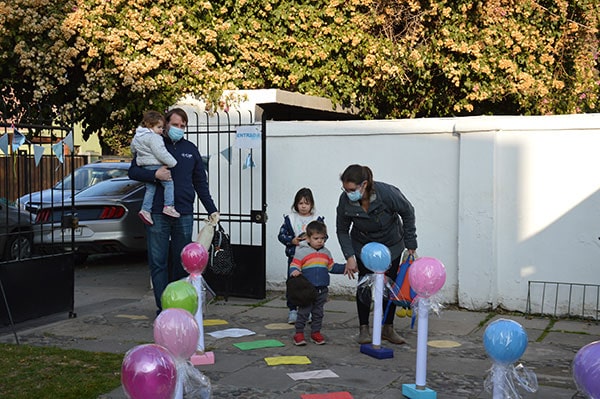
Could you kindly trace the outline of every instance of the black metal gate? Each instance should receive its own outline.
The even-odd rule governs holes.
[[[74,252],[66,251],[48,255],[42,255],[36,252],[36,242],[40,236],[35,225],[35,215],[25,210],[19,199],[29,193],[49,188],[51,184],[65,177],[74,169],[73,148],[66,149],[68,141],[72,139],[72,127],[20,123],[16,124],[1,122],[0,127],[0,289],[2,297],[0,307],[0,325],[8,325],[60,312],[68,312],[69,317],[74,316]],[[62,240],[72,240],[74,237],[66,236]]]
[[[187,110],[189,118],[187,138],[198,146],[207,167],[210,191],[221,216],[221,224],[230,236],[237,268],[233,276],[225,278],[206,271],[204,275],[208,283],[217,294],[260,299],[266,297],[266,249],[264,244],[266,235],[265,225],[266,221],[265,152],[264,124],[254,122],[253,113],[249,111],[202,113]],[[197,201],[195,220],[200,221],[207,217],[202,205]],[[197,233],[204,223],[197,223]]]

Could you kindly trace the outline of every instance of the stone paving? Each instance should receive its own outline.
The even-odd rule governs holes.
[[[408,344],[399,346],[383,342],[383,346],[394,350],[394,358],[379,360],[361,353],[355,341],[358,331],[355,303],[347,298],[334,297],[326,304],[323,333],[328,343],[318,346],[310,343],[299,348],[292,344],[293,327],[287,324],[287,309],[281,292],[269,292],[266,300],[256,300],[233,298],[208,305],[204,319],[221,319],[227,321],[226,325],[204,327],[204,333],[229,328],[245,328],[256,332],[252,336],[216,339],[205,334],[206,349],[214,353],[216,363],[197,367],[211,380],[213,398],[277,399],[300,398],[302,394],[348,391],[354,398],[367,399],[403,398],[402,384],[415,384],[417,331],[410,329],[409,318],[396,318],[395,325],[397,331],[406,338]],[[483,347],[483,334],[487,325],[500,317],[515,320],[523,326],[528,335],[528,347],[520,361],[537,375],[539,390],[535,393],[520,392],[524,398],[580,398],[571,375],[571,362],[577,351],[586,344],[600,339],[600,327],[598,323],[579,320],[560,320],[553,324],[550,319],[490,314],[445,308],[439,316],[431,315],[429,319],[429,339],[427,367],[427,386],[443,399],[491,398],[492,394],[484,390],[484,380],[492,364]],[[149,290],[142,298],[119,300],[118,294],[108,301],[78,310],[78,317],[20,329],[19,336],[21,343],[117,353],[123,353],[139,344],[153,342],[154,307],[152,294]],[[267,366],[264,357],[306,355],[311,361],[311,365],[291,365]],[[258,349],[243,351],[232,345],[238,342],[254,341],[262,339],[275,339],[285,343],[284,347]],[[311,379],[294,381],[287,374],[312,370],[332,370],[338,378]],[[122,387],[102,395],[101,399],[126,399]],[[0,342],[10,342],[15,338],[5,328],[0,335]],[[437,341],[450,341],[451,345],[433,345]]]

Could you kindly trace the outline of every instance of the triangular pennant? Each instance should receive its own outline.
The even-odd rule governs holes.
[[[252,153],[249,153],[246,158],[245,162],[243,166],[243,169],[252,168],[256,166],[252,158]]]
[[[225,157],[226,160],[227,158],[228,163],[231,164],[231,148],[232,148],[231,146],[221,151],[220,154]]]
[[[52,150],[58,159],[60,163],[63,163],[63,142],[61,141],[57,143],[52,145]]]
[[[35,165],[38,166],[39,166],[40,161],[42,158],[44,151],[44,147],[39,145],[34,145],[33,150],[34,148],[34,155]]]
[[[22,134],[16,129],[14,129],[12,143],[12,149],[13,153],[17,151],[20,146],[25,142],[26,137]]]
[[[0,150],[6,155],[8,155],[8,134],[2,134],[4,135],[0,136]]]
[[[70,153],[72,153],[74,149],[74,142],[73,133],[71,130],[63,140],[64,144],[66,144],[69,149]]]
[[[201,156],[205,170],[208,170],[209,165],[210,155],[205,155],[207,156]]]

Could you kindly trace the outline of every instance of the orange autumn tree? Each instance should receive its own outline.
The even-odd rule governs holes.
[[[242,0],[204,1],[82,0],[14,0],[0,3],[0,92],[6,106],[1,110],[3,117],[19,114],[26,103],[28,112],[63,122],[82,122],[87,135],[102,131],[103,146],[116,152],[127,144],[132,130],[145,108],[164,109],[186,94],[216,104],[223,89],[250,89],[277,88],[326,97],[338,104],[355,107],[363,118],[425,117],[490,114],[539,114],[595,112],[598,100],[598,32],[600,12],[596,0],[546,1],[484,0],[480,1],[444,0],[322,0],[310,1]]]

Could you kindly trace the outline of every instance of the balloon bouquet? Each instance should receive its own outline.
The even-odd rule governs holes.
[[[508,319],[498,319],[488,325],[484,333],[484,346],[487,353],[494,363],[485,381],[484,386],[487,391],[492,391],[494,399],[521,398],[514,383],[529,392],[536,392],[538,388],[537,378],[534,372],[530,371],[521,364],[513,365],[524,353],[528,343],[527,333],[519,323]]]
[[[154,323],[154,336],[155,344],[140,345],[127,352],[123,361],[121,373],[122,386],[128,398],[133,399],[145,399],[149,398],[166,399],[183,399],[185,393],[189,397],[205,399],[211,398],[211,385],[209,379],[193,366],[189,359],[196,351],[198,346],[200,326],[193,315],[197,313],[199,306],[199,298],[196,290],[190,282],[182,280],[170,283],[164,290],[161,299],[163,310],[157,317]]]
[[[577,352],[572,365],[572,371],[573,377],[579,391],[585,395],[588,399],[600,399],[600,341],[595,341],[584,346]]]

